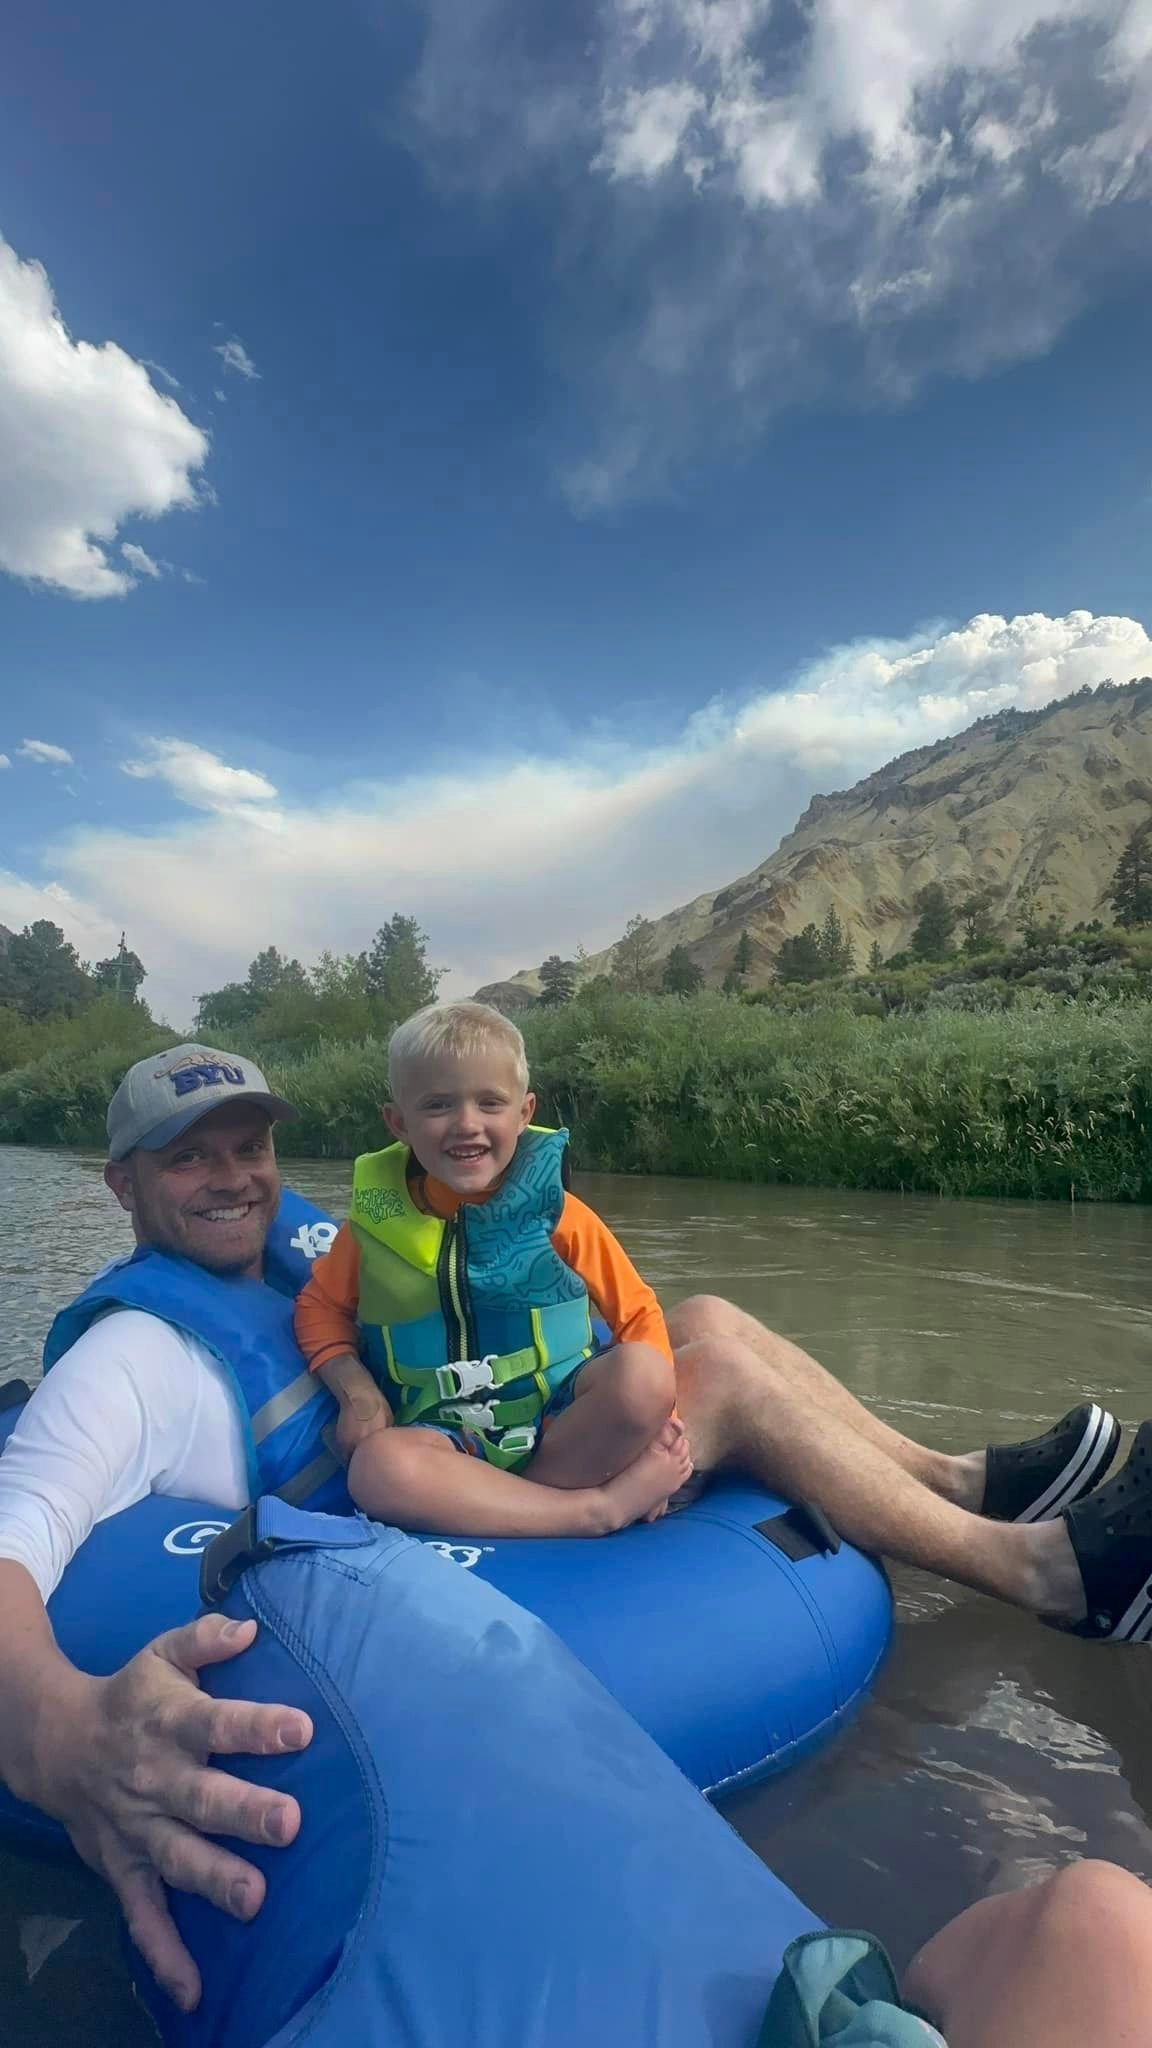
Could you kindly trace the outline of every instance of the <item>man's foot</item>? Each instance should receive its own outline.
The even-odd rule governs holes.
[[[683,1425],[674,1419],[668,1422],[635,1461],[600,1489],[610,1512],[610,1527],[618,1530],[640,1519],[655,1520],[665,1510],[669,1498],[685,1481],[691,1469],[691,1455]]]
[[[1089,1497],[1066,1510],[1063,1519],[1083,1581],[1087,1613],[1085,1620],[1071,1624],[1044,1617],[1067,1632],[1100,1640],[1136,1642],[1152,1639],[1152,1421],[1145,1421],[1138,1431],[1131,1454],[1121,1471]]]
[[[1001,1521],[1033,1522],[1057,1518],[1098,1484],[1114,1459],[1122,1431],[1116,1419],[1098,1403],[1083,1403],[1073,1409],[1045,1435],[1022,1443],[988,1447],[982,1515]]]

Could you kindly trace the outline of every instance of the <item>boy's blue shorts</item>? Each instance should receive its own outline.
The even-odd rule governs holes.
[[[463,1427],[458,1428],[430,1422],[415,1422],[406,1427],[432,1429],[450,1440],[458,1451],[471,1456],[486,1458],[485,1439],[477,1433]],[[541,1436],[548,1425],[572,1405],[583,1367],[571,1374],[553,1394],[542,1410],[540,1424]],[[597,1349],[593,1357],[612,1346],[612,1332],[601,1319],[593,1318],[592,1330]],[[500,1461],[504,1469],[520,1472],[524,1470],[538,1446],[539,1438],[533,1450],[511,1464]]]

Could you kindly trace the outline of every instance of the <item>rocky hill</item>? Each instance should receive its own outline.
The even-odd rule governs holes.
[[[658,958],[682,944],[714,983],[724,978],[742,931],[748,931],[755,959],[748,985],[768,980],[780,942],[835,907],[863,965],[875,940],[885,958],[907,945],[916,922],[915,896],[927,883],[940,881],[959,897],[981,888],[994,892],[998,932],[1013,934],[1022,901],[1032,902],[1040,915],[1058,913],[1068,924],[1109,917],[1108,890],[1128,835],[1152,818],[1152,677],[1119,686],[1107,683],[1033,712],[1006,711],[978,722],[960,734],[901,756],[847,791],[817,796],[775,852],[750,873],[655,920]],[[506,1004],[513,989],[529,996],[540,984],[532,969],[480,993]],[[611,948],[587,964],[593,974],[610,966]]]

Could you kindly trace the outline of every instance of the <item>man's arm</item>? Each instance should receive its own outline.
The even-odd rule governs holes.
[[[158,1638],[113,1677],[99,1680],[76,1670],[57,1648],[37,1586],[22,1565],[0,1558],[0,1773],[12,1792],[61,1820],[82,1858],[109,1881],[121,1903],[132,1938],[162,1986],[182,2009],[189,2010],[200,2000],[200,1974],[175,1929],[162,1883],[203,1895],[241,1920],[251,1918],[264,1902],[264,1876],[240,1857],[204,1839],[204,1832],[255,1843],[289,1844],[299,1830],[300,1810],[294,1799],[235,1779],[205,1763],[209,1755],[274,1754],[306,1748],[313,1730],[308,1716],[297,1709],[213,1699],[199,1691],[198,1670],[241,1654],[254,1640],[256,1625],[209,1615]]]
[[[300,1823],[295,1802],[205,1767],[211,1754],[277,1753],[306,1746],[312,1732],[307,1716],[293,1710],[214,1700],[200,1692],[197,1671],[246,1649],[255,1631],[211,1616],[159,1638],[110,1679],[95,1679],[74,1669],[55,1644],[44,1604],[93,1522],[142,1498],[166,1473],[179,1478],[190,1456],[198,1469],[226,1475],[235,1463],[227,1431],[239,1427],[207,1354],[152,1317],[128,1312],[108,1318],[86,1333],[35,1392],[0,1461],[0,1775],[13,1791],[61,1819],[82,1856],[111,1881],[146,1960],[179,2004],[195,2003],[200,1981],[168,1914],[160,1879],[202,1894],[244,1918],[259,1909],[264,1879],[240,1858],[201,1839],[204,1829],[251,1841],[291,1841]]]
[[[335,1426],[335,1443],[337,1452],[347,1464],[358,1445],[368,1436],[393,1424],[391,1408],[374,1379],[357,1355],[343,1353],[327,1356],[316,1369],[321,1380],[337,1399],[339,1411]]]

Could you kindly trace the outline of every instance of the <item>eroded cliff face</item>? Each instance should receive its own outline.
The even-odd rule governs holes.
[[[769,979],[780,942],[836,907],[862,968],[875,940],[884,958],[906,946],[916,923],[915,897],[927,883],[942,882],[959,898],[981,888],[993,892],[996,929],[1006,937],[1015,932],[1022,901],[1033,901],[1039,914],[1059,913],[1069,924],[1110,916],[1108,893],[1118,858],[1131,832],[1152,818],[1152,678],[1117,687],[1110,684],[1036,712],[1005,711],[949,739],[902,756],[845,792],[816,797],[776,851],[750,873],[655,920],[659,958],[683,944],[713,983],[723,979],[742,931],[748,930],[754,958],[748,986]],[[589,972],[604,971],[612,961],[610,948],[589,961]],[[514,977],[514,985],[531,990],[539,986],[535,970]]]

